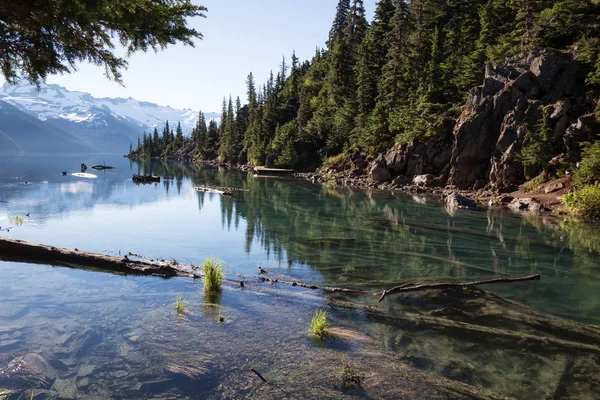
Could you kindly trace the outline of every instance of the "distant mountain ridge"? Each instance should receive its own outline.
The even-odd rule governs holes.
[[[6,154],[17,155],[25,153],[54,154],[85,153],[92,153],[97,151],[77,138],[20,110],[14,106],[0,100],[0,154]]]
[[[189,109],[181,110],[129,98],[96,98],[88,93],[69,90],[61,86],[53,84],[42,84],[39,89],[28,83],[12,85],[5,83],[0,89],[0,100],[10,104],[22,111],[36,118],[52,128],[70,134],[86,145],[98,152],[113,153],[125,153],[131,143],[135,144],[140,136],[156,127],[162,128],[168,120],[174,128],[177,122],[181,123],[184,133],[190,135],[199,113]],[[213,113],[204,114],[207,119],[216,118],[220,115]]]

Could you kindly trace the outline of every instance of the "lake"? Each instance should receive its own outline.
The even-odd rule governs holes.
[[[562,398],[597,398],[600,394],[597,382],[582,383],[577,376],[594,376],[598,372],[596,330],[600,322],[600,226],[518,214],[497,209],[447,211],[441,199],[313,185],[293,178],[265,178],[215,167],[86,155],[86,156],[0,157],[0,234],[5,237],[113,255],[132,253],[197,265],[212,255],[222,260],[229,276],[251,281],[244,289],[229,282],[218,299],[204,299],[200,280],[133,277],[60,267],[0,262],[0,390],[10,390],[14,399],[31,390],[42,398],[370,398],[461,398],[478,398],[463,387],[450,392],[446,383],[427,381],[420,374],[505,396],[544,398],[552,392]],[[468,294],[470,309],[463,308],[467,302],[451,294],[429,297],[395,295],[378,304],[377,297],[333,294],[257,282],[258,266],[309,284],[358,288],[375,293],[405,282],[463,281],[542,274],[542,281],[481,287],[491,294]],[[344,356],[366,371],[364,390],[345,390],[336,386],[335,371]],[[338,338],[322,346],[306,334],[313,310],[327,309]],[[82,163],[116,165],[116,170],[92,171],[96,179],[72,177]],[[245,189],[230,196],[195,191],[195,185],[214,185]],[[139,172],[163,176],[159,184],[135,184],[130,177]],[[504,342],[485,339],[493,329],[507,328],[509,318],[520,338],[494,331]],[[536,344],[515,348],[546,334],[553,337],[544,351]],[[186,301],[186,314],[175,316],[174,303],[178,295]],[[261,387],[250,367],[269,375],[269,383]],[[564,321],[575,329],[545,331],[543,326],[562,325]]]

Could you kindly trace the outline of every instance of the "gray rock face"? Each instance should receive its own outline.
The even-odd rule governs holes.
[[[486,65],[484,84],[471,90],[460,115],[446,118],[435,126],[443,140],[413,141],[409,143],[398,144],[379,156],[368,171],[370,179],[375,182],[389,182],[398,176],[397,186],[407,185],[406,179],[416,178],[415,184],[421,186],[451,186],[461,189],[495,189],[506,192],[525,182],[527,176],[538,174],[542,166],[523,166],[520,156],[530,134],[537,132],[541,118],[551,131],[553,152],[557,154],[564,154],[567,161],[576,163],[581,157],[580,142],[595,140],[600,130],[600,119],[593,114],[581,115],[594,108],[585,94],[575,84],[577,64],[570,55],[551,51],[525,53],[503,65]],[[359,165],[355,163],[354,167],[367,170],[367,165]]]
[[[569,161],[574,162],[580,159],[581,155],[581,150],[580,143],[585,142],[593,142],[597,138],[600,131],[600,121],[598,121],[595,114],[589,114],[578,118],[577,122],[567,128],[563,137],[563,141],[566,148],[567,157]]]
[[[454,129],[455,136],[452,151],[451,167],[449,184],[464,189],[481,188],[484,182],[497,189],[513,187],[525,181],[526,172],[518,157],[521,152],[527,134],[536,128],[542,115],[542,107],[552,106],[551,110],[546,114],[549,126],[554,132],[554,149],[558,153],[571,149],[577,159],[576,146],[583,139],[589,140],[589,120],[575,126],[568,126],[575,108],[572,95],[574,90],[577,65],[570,56],[550,51],[531,53],[513,61],[511,65],[502,67],[487,67],[486,72],[486,79],[481,90],[472,90]],[[565,146],[558,140],[564,136]]]

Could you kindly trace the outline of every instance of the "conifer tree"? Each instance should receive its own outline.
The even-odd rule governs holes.
[[[408,86],[405,80],[407,70],[409,54],[408,40],[411,29],[408,18],[408,8],[403,0],[395,0],[395,11],[390,23],[390,31],[386,38],[388,49],[387,61],[378,80],[378,93],[374,110],[369,118],[367,129],[362,141],[363,146],[372,151],[377,152],[390,147],[394,142],[394,133],[390,129],[390,115],[397,105],[398,100],[403,92],[408,93]]]
[[[205,154],[208,159],[212,158],[217,156],[217,152],[216,150],[219,144],[219,130],[217,122],[213,119],[211,119],[208,125],[206,141],[205,148]]]
[[[363,136],[367,120],[375,105],[375,100],[378,94],[377,85],[378,79],[386,62],[389,46],[389,41],[385,39],[390,29],[390,22],[395,10],[394,5],[392,0],[380,0],[377,4],[375,12],[374,20],[361,45],[358,51],[357,74],[357,103],[356,134],[358,138]]]
[[[177,127],[176,130],[176,135],[175,139],[177,147],[178,146],[182,146],[184,141],[183,133],[180,122],[178,121]]]
[[[193,133],[193,139],[195,142],[196,148],[196,152],[200,154],[203,158],[206,154],[206,150],[207,138],[208,131],[205,116],[201,110]]]

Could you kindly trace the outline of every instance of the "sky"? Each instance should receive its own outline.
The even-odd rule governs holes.
[[[47,82],[62,85],[68,89],[91,93],[95,97],[127,97],[173,107],[220,113],[223,96],[239,96],[245,104],[245,79],[251,70],[258,84],[265,83],[271,69],[277,71],[284,55],[288,63],[293,49],[301,61],[312,58],[316,47],[324,47],[336,10],[337,0],[202,0],[193,2],[208,7],[207,18],[195,18],[188,23],[204,35],[203,40],[197,41],[195,48],[181,45],[171,46],[158,53],[151,52],[135,54],[129,60],[129,69],[123,72],[124,87],[105,78],[103,68],[88,64],[80,64],[76,73],[48,77]],[[364,0],[368,20],[372,21],[376,0]]]

